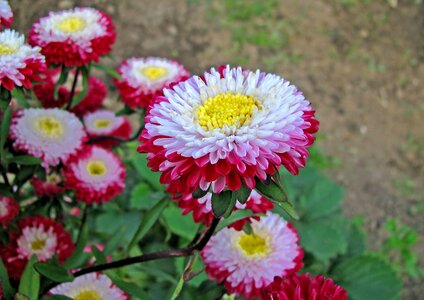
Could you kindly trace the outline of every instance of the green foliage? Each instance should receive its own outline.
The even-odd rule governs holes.
[[[27,264],[20,280],[18,293],[19,292],[22,296],[26,296],[28,300],[37,300],[39,292],[40,286],[40,276],[38,272],[34,269],[34,265],[37,260],[36,256],[33,255]]]

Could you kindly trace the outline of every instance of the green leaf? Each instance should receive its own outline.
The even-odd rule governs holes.
[[[34,268],[38,271],[37,272],[49,279],[55,282],[69,282],[73,280],[74,276],[64,268],[60,266],[46,263],[38,262],[34,264]]]
[[[217,232],[230,225],[233,223],[243,219],[249,217],[257,215],[262,215],[260,214],[256,214],[250,210],[235,210],[228,218],[224,219],[219,223],[217,228]]]
[[[41,164],[42,160],[39,158],[34,157],[29,155],[17,155],[19,156],[15,156],[9,161],[11,162],[22,165],[36,165]]]
[[[102,64],[94,63],[91,65],[95,68],[104,72],[110,76],[117,79],[121,79],[121,77],[119,73],[114,69]]]
[[[46,295],[48,296],[43,296],[41,300],[74,300],[71,298],[66,296],[60,295]]]
[[[350,225],[348,231],[347,238],[348,242],[347,251],[347,255],[350,256],[354,256],[362,254],[365,252],[367,247],[366,242],[366,237],[365,232],[362,227],[362,220],[358,218],[351,220]]]
[[[14,291],[9,281],[7,269],[5,267],[3,262],[1,258],[0,259],[0,280],[3,291],[3,295],[5,298],[6,299],[12,299],[14,294]]]
[[[213,193],[212,196],[212,210],[215,217],[222,217],[226,212],[234,207],[235,203],[235,198],[231,196],[233,195],[231,191],[224,191],[218,194]],[[232,203],[233,207],[231,208]]]
[[[295,226],[298,230],[300,237],[300,243],[304,250],[314,255],[316,258],[324,263],[327,263],[329,259],[341,254],[347,253],[347,243],[345,231],[342,229],[344,228],[343,219],[332,218],[327,220],[320,220],[296,223]]]
[[[281,202],[273,201],[271,201],[286,212],[288,216],[295,220],[299,220],[300,218],[300,217],[291,203],[286,201]]]
[[[287,196],[283,189],[281,185],[280,186],[277,182],[270,180],[268,181],[270,182],[264,182],[260,180],[256,180],[256,184],[255,188],[257,192],[266,198],[272,201],[279,202],[287,202]]]
[[[170,300],[174,300],[177,299],[177,298],[181,292],[184,284],[184,279],[183,274],[182,274],[172,294],[170,298]]]
[[[242,204],[246,203],[246,202],[250,195],[252,191],[244,185],[242,185],[240,189],[235,192],[237,201],[241,203]]]
[[[63,65],[62,64],[61,72],[58,80],[55,84],[54,89],[54,99],[56,100],[58,99],[58,95],[59,87],[65,83],[67,81],[69,73],[71,70],[71,68],[70,67],[66,67]]]
[[[402,281],[391,266],[381,258],[370,255],[361,255],[343,261],[334,267],[331,275],[336,281],[339,284],[346,289],[350,299],[357,300],[367,300],[371,299],[376,300],[384,300],[399,299],[402,285]]]
[[[196,199],[204,197],[208,192],[210,190],[203,191],[205,190],[202,190],[199,186],[199,189],[198,187],[194,193],[193,191],[192,197]]]
[[[158,200],[154,197],[152,197],[151,192],[151,188],[147,184],[142,182],[138,184],[132,189],[131,194],[130,200],[131,208],[142,209],[148,209],[152,207]]]
[[[181,210],[173,204],[168,206],[163,212],[164,220],[168,227],[170,231],[188,240],[192,240],[198,231],[199,225],[195,223],[191,217],[188,217],[181,214]]]
[[[71,269],[81,266],[85,260],[86,260],[87,256],[84,252],[84,247],[86,246],[88,238],[88,227],[86,223],[82,229],[81,228],[82,232],[80,234],[79,240],[78,240],[75,248],[72,254],[62,265],[64,268]]]
[[[125,237],[124,233],[127,229],[127,226],[123,225],[124,226],[121,226],[113,233],[111,237],[105,245],[103,253],[110,254],[114,251],[121,245],[122,245],[123,240]]]
[[[4,151],[4,146],[6,142],[9,132],[11,117],[12,113],[11,110],[11,106],[9,105],[6,110],[3,116],[3,118],[1,124],[0,143],[0,158],[3,159]]]
[[[30,105],[26,99],[25,94],[24,96],[23,92],[21,88],[16,88],[11,91],[12,96],[19,102],[19,104],[25,108],[29,108],[30,106]]]
[[[170,201],[167,199],[162,199],[164,200],[159,201],[155,206],[144,215],[142,220],[128,247],[127,252],[128,254],[132,248],[143,238],[150,229],[156,222]]]
[[[34,268],[34,264],[37,260],[37,256],[33,255],[27,264],[21,277],[19,285],[19,293],[20,293],[26,296],[31,300],[37,300],[39,292],[40,286],[40,276],[38,272]]]
[[[153,172],[147,165],[147,161],[146,154],[142,154],[135,152],[134,156],[133,157],[132,162],[140,177],[155,189],[159,191],[160,191],[164,190],[164,186],[160,183],[160,176],[161,176],[159,172]]]
[[[101,264],[105,264],[107,261],[106,257],[103,251],[99,250],[96,245],[92,245],[92,253],[96,259],[96,265]]]
[[[89,67],[87,66],[83,66],[81,67],[80,67],[82,78],[82,89],[77,95],[76,94],[72,100],[71,108],[73,108],[77,106],[83,99],[86,95],[88,91],[89,85],[89,81],[88,83],[89,77]]]

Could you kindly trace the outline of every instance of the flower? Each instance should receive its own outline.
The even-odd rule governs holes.
[[[90,137],[95,138],[95,137],[110,136],[124,139],[128,139],[130,137],[132,130],[131,126],[129,122],[125,117],[121,116],[116,116],[113,111],[103,110],[98,110],[94,112],[86,114],[83,119],[84,124],[87,132]],[[95,143],[106,147],[110,147],[115,145],[119,142],[112,139],[107,139],[99,141]]]
[[[161,183],[169,184],[168,189],[173,194],[186,192],[191,193],[199,187],[206,192],[211,185],[213,193],[219,193],[225,189],[233,191],[240,189],[243,184],[250,189],[255,189],[255,179],[265,180],[267,176],[275,173],[282,164],[293,174],[297,174],[299,168],[304,167],[308,156],[307,147],[311,146],[315,139],[313,135],[319,128],[310,104],[296,87],[277,75],[249,71],[227,66],[205,73],[203,77],[194,76],[187,80],[164,90],[164,97],[159,97],[145,119],[145,127],[139,139],[142,143],[137,150],[148,153],[148,165],[152,170],[162,172]]]
[[[273,283],[268,286],[263,292],[263,298],[261,299],[268,300],[278,299],[285,300],[344,300],[348,297],[346,291],[341,287],[335,284],[332,279],[326,279],[322,276],[318,276],[310,277],[309,273],[300,275],[296,274],[285,277],[276,277]]]
[[[48,64],[65,64],[65,66],[79,66],[93,62],[97,62],[101,56],[109,53],[115,40],[115,35],[114,26],[109,16],[103,12],[93,8],[83,7],[78,7],[73,9],[56,12],[50,12],[48,16],[38,19],[29,32],[29,44],[42,47],[41,51],[46,57]]]
[[[95,300],[99,299],[104,300],[129,300],[128,295],[114,285],[110,279],[105,275],[98,273],[91,273],[76,278],[71,282],[61,284],[49,291],[49,294],[58,295],[63,295],[76,300],[90,299]]]
[[[303,253],[298,244],[298,236],[296,231],[290,224],[276,214],[269,213],[259,220],[251,220],[252,235],[241,231],[237,231],[232,228],[225,228],[212,237],[201,253],[206,268],[206,272],[210,278],[223,283],[229,294],[233,293],[249,299],[260,296],[260,290],[272,283],[275,276],[285,276],[297,272],[302,266]]]
[[[213,218],[212,205],[212,193],[208,192],[206,195],[200,198],[193,198],[192,194],[190,193],[177,194],[174,198],[178,203],[178,205],[183,211],[183,215],[193,212],[193,217],[194,221],[198,223],[201,222],[205,223],[209,227],[211,223]],[[260,195],[256,191],[252,190],[250,195],[245,204],[242,204],[238,202],[236,204],[236,209],[249,209],[253,212],[258,214],[261,213],[265,213],[270,210],[274,207],[273,203]],[[245,224],[247,220],[251,220],[249,219],[244,219],[232,224],[232,227],[238,230],[241,230]],[[257,219],[259,217],[254,217]]]
[[[10,242],[4,247],[0,248],[0,255],[7,269],[10,276],[15,279],[19,279],[29,259],[35,254],[39,261],[46,261],[57,255],[59,262],[63,262],[72,254],[74,247],[69,233],[65,231],[62,225],[49,218],[42,216],[33,216],[20,220],[18,223],[19,232],[9,232],[10,238]]]
[[[72,82],[76,72],[70,72],[67,82],[58,88],[58,96],[56,100],[54,97],[54,88],[61,70],[57,68],[46,72],[46,77],[42,84],[34,85],[34,92],[44,108],[62,107],[69,102],[71,92]],[[71,111],[80,117],[86,113],[94,111],[100,108],[107,94],[107,89],[103,81],[91,75],[88,80],[88,88],[87,93],[84,97]],[[82,89],[82,76],[81,73],[78,77],[77,83],[74,95],[77,95]]]
[[[19,111],[16,117],[13,118],[10,130],[10,135],[14,142],[15,149],[24,151],[31,155],[43,159],[42,164],[45,168],[58,165],[60,161],[65,162],[68,157],[80,148],[85,137],[83,126],[79,119],[72,113],[55,108],[51,109],[46,109],[30,108]]]
[[[146,58],[133,58],[123,61],[121,65],[118,67],[118,71],[123,78],[120,80],[114,80],[119,90],[122,97],[122,101],[132,108],[140,107],[148,107],[149,105],[156,96],[162,95],[162,90],[171,84],[185,80],[189,77],[189,73],[184,67],[184,66],[175,61],[162,58],[150,57]]]
[[[0,224],[5,228],[8,224],[12,220],[18,215],[19,211],[19,205],[16,201],[15,199],[9,197],[1,196],[0,197]]]
[[[10,27],[10,26],[13,21],[13,13],[9,4],[8,1],[2,0],[0,0],[0,30],[2,26],[6,27]]]
[[[126,172],[125,167],[121,160],[112,151],[96,146],[88,146],[69,159],[64,169],[65,181],[65,187],[75,191],[77,199],[85,202],[89,204],[96,203],[104,203],[119,195],[125,187],[125,180]]]
[[[24,43],[24,36],[10,29],[7,29],[0,33],[0,85],[11,91],[15,86],[29,88],[31,87],[31,81],[36,81],[41,80],[40,74],[44,72],[46,68],[44,56],[40,54],[40,47],[32,47]]]
[[[47,181],[44,181],[34,176],[31,180],[31,184],[37,197],[48,197],[52,198],[57,197],[61,195],[65,192],[65,188],[64,187],[59,185],[61,179],[53,175],[47,178]]]

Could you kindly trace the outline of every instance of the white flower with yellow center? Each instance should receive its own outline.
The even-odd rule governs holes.
[[[49,294],[58,295],[63,295],[75,300],[126,300],[130,298],[121,290],[115,286],[109,278],[105,275],[101,274],[92,273],[78,277],[73,281],[69,283],[63,283],[49,291]]]
[[[31,70],[35,73],[42,71],[45,67],[44,61],[45,61],[44,57],[40,54],[40,47],[32,47],[25,43],[24,36],[13,30],[7,29],[0,33],[0,83],[10,90],[15,86],[22,86],[29,87],[31,84],[30,80],[38,78],[38,74],[33,74],[27,71]]]
[[[298,237],[296,232],[289,223],[276,214],[269,213],[258,221],[253,219],[251,225],[252,233],[248,234],[243,231],[238,231],[232,228],[225,228],[212,237],[203,251],[201,255],[206,266],[206,271],[210,277],[215,279],[219,282],[224,282],[224,285],[229,293],[233,293],[250,299],[255,296],[259,296],[259,290],[272,282],[275,276],[283,276],[291,274],[297,271],[302,265],[302,261],[303,253],[298,244]]]
[[[52,227],[47,229],[42,225],[37,226],[39,227],[27,227],[23,229],[21,235],[17,241],[18,249],[18,253],[24,257],[29,259],[34,253],[40,261],[45,261],[53,257],[56,251],[57,245],[57,238]]]
[[[55,108],[53,109],[41,109],[31,108],[20,111],[18,115],[13,121],[11,127],[11,136],[14,141],[14,147],[19,150],[23,150],[33,156],[41,158],[43,161],[42,165],[45,167],[58,165],[60,161],[64,162],[69,156],[73,154],[81,147],[85,134],[82,123],[75,115],[69,112]]]
[[[88,134],[101,135],[109,135],[111,134],[124,123],[125,123],[126,119],[120,116],[116,116],[114,112],[106,110],[97,110],[96,112],[85,114],[83,121],[86,128]]]

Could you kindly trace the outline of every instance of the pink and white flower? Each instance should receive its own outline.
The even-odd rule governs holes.
[[[13,118],[10,130],[10,135],[14,142],[15,149],[24,151],[31,155],[43,159],[42,165],[46,168],[58,165],[60,161],[64,162],[81,147],[85,136],[83,126],[79,119],[72,113],[55,108],[51,109],[47,109],[29,108],[18,112],[15,118]]]
[[[9,197],[1,196],[0,197],[0,224],[4,227],[5,227],[18,215],[19,211],[19,205],[15,199]]]
[[[259,220],[253,220],[251,224],[252,234],[248,234],[243,231],[238,231],[232,228],[225,228],[212,237],[202,252],[201,255],[206,266],[206,272],[210,278],[224,284],[229,294],[233,293],[248,299],[260,296],[261,290],[273,282],[275,276],[285,276],[297,272],[302,266],[303,252],[298,244],[299,239],[295,229],[286,221],[276,214],[269,213]]]
[[[13,21],[13,13],[9,4],[8,1],[4,0],[0,0],[0,29],[3,27],[10,27],[10,26]]]
[[[49,291],[49,294],[54,295],[63,295],[68,297],[72,299],[113,300],[128,300],[130,299],[127,294],[114,285],[112,281],[105,275],[98,273],[91,273],[76,278],[71,282],[67,283],[63,283]]]

